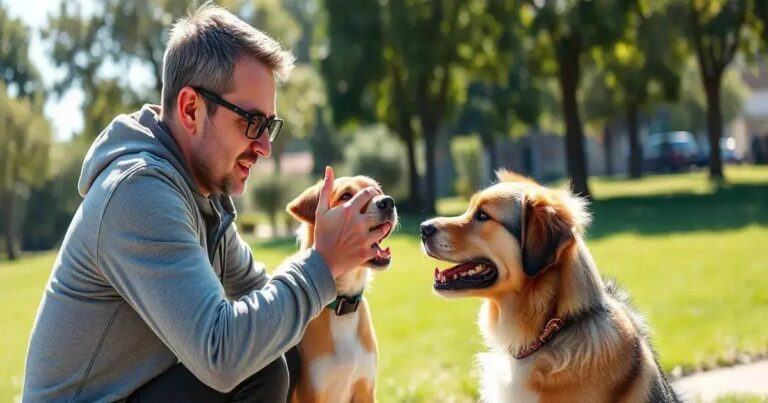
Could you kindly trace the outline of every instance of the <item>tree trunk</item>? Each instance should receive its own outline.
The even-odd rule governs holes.
[[[4,209],[6,214],[5,221],[6,226],[5,231],[6,239],[6,249],[9,260],[14,260],[18,257],[15,249],[15,245],[14,241],[15,237],[14,228],[14,213],[15,203],[14,190],[11,189],[4,193],[5,205]]]
[[[274,167],[274,174],[278,176],[281,174],[281,160],[284,153],[284,142],[277,143],[272,143],[272,153],[271,157],[273,161]]]
[[[269,214],[269,218],[271,229],[271,238],[274,239],[278,237],[278,223],[277,216],[276,212],[273,212]]]
[[[436,211],[435,182],[436,184],[436,167],[435,160],[437,131],[435,127],[430,127],[424,126],[425,150],[426,172],[426,179],[424,199],[421,212],[430,215],[434,215]]]
[[[415,142],[412,129],[409,124],[407,128],[403,128],[402,137],[406,145],[408,163],[409,185],[410,200],[409,201],[410,207],[412,211],[420,211],[422,204],[419,182],[419,177],[416,162],[416,155]]]
[[[579,52],[576,44],[572,44],[571,48],[558,58],[559,70],[558,78],[560,83],[562,95],[562,105],[566,126],[565,140],[568,172],[571,178],[571,188],[574,194],[591,200],[591,194],[588,187],[586,159],[584,152],[584,141],[578,108],[577,93],[580,72],[579,67]]]
[[[629,178],[640,178],[642,175],[642,152],[639,139],[638,107],[636,103],[632,102],[628,102],[626,106],[626,116],[628,135],[628,139],[630,148],[629,165]]]
[[[717,75],[706,79],[705,86],[707,101],[707,114],[708,136],[710,149],[709,164],[710,179],[715,180],[723,180],[724,178],[721,155],[720,142],[722,135],[722,114],[720,104],[721,81],[722,75]]]
[[[488,174],[486,181],[491,180],[495,177],[495,171],[498,167],[498,164],[496,152],[496,144],[494,136],[492,132],[481,132],[481,140],[486,153],[489,159]]]
[[[405,85],[403,81],[398,67],[392,66],[392,70],[394,78],[393,91],[399,107],[397,110],[396,131],[404,142],[407,150],[409,183],[409,204],[406,209],[415,212],[421,211],[422,203],[418,170],[416,164],[416,155],[415,138],[413,128],[411,124],[411,116],[407,101]]]
[[[605,125],[603,132],[603,150],[605,165],[605,172],[606,176],[614,176],[613,159],[613,126],[609,123]]]

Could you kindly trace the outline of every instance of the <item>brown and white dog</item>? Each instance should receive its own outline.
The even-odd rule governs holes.
[[[481,374],[481,395],[486,402],[674,402],[679,401],[659,367],[650,344],[644,319],[629,307],[626,295],[610,282],[604,283],[583,240],[584,230],[590,219],[584,201],[563,190],[548,189],[531,180],[502,170],[498,175],[500,182],[474,195],[466,212],[458,217],[437,217],[421,224],[422,245],[427,254],[437,259],[459,264],[445,270],[434,269],[434,288],[438,294],[447,297],[477,296],[484,299],[479,318],[479,326],[490,351],[477,356]]]
[[[378,256],[365,265],[336,278],[337,299],[309,323],[304,335],[298,346],[301,364],[300,373],[293,394],[290,398],[292,402],[312,402],[323,403],[346,402],[373,402],[377,359],[377,344],[368,306],[362,292],[369,281],[370,269],[383,270],[389,266],[391,257],[389,248],[383,249],[379,245],[392,231],[397,224],[397,214],[393,198],[381,193],[372,199],[364,208],[363,212],[368,219],[371,229],[384,226],[387,234],[374,247],[378,249]],[[315,214],[322,182],[305,191],[287,206],[288,212],[303,223],[299,231],[300,249],[310,248],[314,243],[314,230]],[[369,186],[380,187],[373,179],[363,176],[339,178],[335,180],[330,205],[334,207],[346,203],[358,192]]]

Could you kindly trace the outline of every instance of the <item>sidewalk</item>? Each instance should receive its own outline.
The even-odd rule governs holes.
[[[675,389],[683,400],[687,402],[715,402],[717,398],[726,394],[742,394],[764,396],[768,397],[768,359],[754,363],[725,368],[717,369],[691,375],[680,379],[674,383]]]

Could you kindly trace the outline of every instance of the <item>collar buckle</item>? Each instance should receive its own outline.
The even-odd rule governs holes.
[[[339,302],[335,310],[336,316],[342,316],[351,313],[356,312],[358,308],[361,298],[356,298],[338,297]]]
[[[344,296],[340,295],[334,300],[329,304],[326,307],[334,312],[338,316],[342,316],[351,313],[356,312],[359,306],[360,302],[362,298],[362,291],[361,293],[353,296]]]
[[[564,326],[564,321],[557,317],[549,320],[545,326],[542,332],[534,342],[516,351],[510,349],[509,353],[516,359],[522,359],[527,357],[536,352],[554,337]]]

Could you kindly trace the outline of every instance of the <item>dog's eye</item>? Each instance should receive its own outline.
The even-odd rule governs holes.
[[[347,192],[343,194],[342,195],[339,199],[341,201],[346,201],[351,199],[352,198],[352,194],[348,192]]]
[[[491,219],[489,215],[488,215],[484,212],[482,210],[478,209],[474,216],[474,219],[481,222],[490,220]]]

